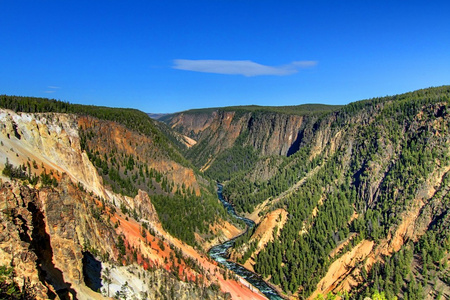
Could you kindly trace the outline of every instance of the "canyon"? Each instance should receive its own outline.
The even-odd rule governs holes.
[[[293,107],[263,107],[253,106],[199,109],[161,116],[155,121],[138,111],[102,108],[91,109],[58,103],[42,112],[20,111],[15,103],[31,103],[48,100],[4,98],[0,115],[0,167],[2,171],[0,202],[0,265],[15,270],[4,282],[37,299],[101,299],[105,298],[170,299],[265,299],[263,293],[207,255],[210,249],[231,239],[236,243],[226,252],[229,259],[255,273],[286,299],[321,299],[325,298],[362,299],[384,292],[387,299],[413,297],[429,299],[450,297],[450,275],[447,267],[450,261],[449,213],[450,169],[450,87],[444,86],[393,96],[360,101],[343,106],[304,105]],[[230,216],[216,197],[216,182],[223,183],[223,197],[235,207],[237,214],[256,222],[248,231],[245,223]]]

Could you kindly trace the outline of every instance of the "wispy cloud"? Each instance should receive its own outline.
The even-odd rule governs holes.
[[[62,88],[58,86],[49,86],[46,88],[50,89],[43,92],[46,93],[48,93],[49,94],[57,92],[55,91]]]
[[[236,75],[252,76],[271,75],[284,76],[293,74],[298,72],[299,69],[313,67],[317,65],[317,61],[295,61],[285,65],[279,66],[270,66],[259,64],[249,60],[198,60],[176,59],[172,68],[182,70],[210,73]]]

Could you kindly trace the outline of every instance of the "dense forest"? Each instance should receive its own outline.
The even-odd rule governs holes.
[[[310,295],[331,264],[339,255],[330,258],[330,254],[339,244],[347,243],[341,254],[364,239],[378,243],[388,237],[402,221],[402,216],[429,188],[429,177],[444,176],[436,170],[447,170],[450,162],[449,151],[449,138],[450,88],[442,87],[391,97],[380,98],[353,103],[330,115],[331,121],[318,120],[316,132],[332,128],[331,136],[339,132],[345,135],[333,153],[330,147],[334,141],[330,141],[320,153],[312,153],[311,145],[303,145],[295,155],[286,158],[274,167],[274,175],[266,180],[255,180],[253,175],[238,173],[225,185],[224,194],[237,207],[238,211],[250,213],[265,200],[269,199],[266,211],[283,207],[289,214],[289,220],[281,231],[279,238],[270,243],[257,255],[255,270],[288,293],[297,293],[302,298]],[[375,290],[384,290],[389,300],[398,294],[407,299],[422,299],[425,285],[433,285],[429,278],[448,282],[447,262],[449,250],[448,221],[449,203],[446,196],[449,188],[447,176],[445,172],[444,179],[439,187],[440,194],[429,201],[428,205],[439,205],[440,209],[427,234],[417,243],[408,243],[395,256],[386,258],[385,263],[378,262],[364,278],[368,283],[360,288],[359,295],[368,295]],[[424,278],[422,273],[409,267],[415,262],[423,261],[422,269],[431,269],[433,275]],[[282,195],[298,181],[304,181],[298,188]],[[405,263],[392,263],[400,257]],[[408,269],[394,269],[394,264]]]
[[[200,114],[211,113],[218,110],[232,112],[237,112],[239,116],[239,114],[243,114],[248,112],[255,113],[269,113],[292,114],[296,115],[321,114],[325,114],[329,112],[334,111],[344,106],[340,105],[334,105],[312,104],[302,104],[304,105],[286,106],[260,106],[256,105],[240,106],[233,106],[217,108],[194,109],[186,111],[186,113],[191,114]],[[166,115],[162,116],[159,120],[166,122],[172,117],[171,113]]]
[[[380,247],[390,240],[413,207],[421,205],[418,218],[413,226],[424,229],[412,235],[397,252],[376,261],[370,271],[362,274],[362,284],[346,296],[361,299],[383,290],[385,298],[422,299],[426,293],[437,297],[449,292],[440,288],[448,285],[449,238],[448,233],[449,222],[447,192],[449,188],[447,173],[450,165],[449,142],[450,87],[444,86],[398,95],[355,102],[340,108],[330,107],[317,107],[309,112],[309,123],[299,129],[296,147],[286,155],[263,155],[259,144],[250,142],[248,129],[242,128],[232,147],[213,151],[210,141],[224,135],[220,128],[215,132],[205,129],[206,138],[187,151],[187,157],[199,167],[204,166],[204,174],[212,180],[224,182],[223,194],[233,204],[239,213],[251,214],[257,209],[259,217],[280,208],[288,212],[288,221],[278,230],[278,237],[266,245],[254,256],[255,242],[250,243],[252,231],[237,240],[239,246],[248,244],[239,261],[243,263],[250,257],[255,258],[254,270],[288,294],[304,298],[315,291],[320,280],[334,262],[364,241],[374,242],[375,247]],[[252,121],[261,116],[277,119],[277,114],[307,114],[302,110],[250,106],[210,109],[210,113],[218,114],[222,111],[234,112],[231,123],[238,122],[241,116],[250,112]],[[191,117],[197,115],[205,118],[205,109],[185,112]],[[431,198],[425,195],[436,189],[437,193]],[[434,210],[427,214],[427,220],[423,216],[425,210]],[[184,132],[189,134],[189,128],[178,127]],[[164,118],[169,123],[171,115]],[[428,275],[423,277],[423,269]]]

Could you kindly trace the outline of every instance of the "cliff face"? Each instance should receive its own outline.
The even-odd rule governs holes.
[[[81,146],[90,143],[96,154],[119,151],[137,163],[149,163],[151,168],[175,187],[182,187],[195,195],[200,189],[192,170],[176,162],[169,160],[165,150],[154,147],[152,153],[145,153],[153,145],[151,141],[114,123],[62,114],[27,114],[0,110],[0,150],[1,170],[6,170],[1,177],[0,202],[0,266],[10,266],[15,270],[12,279],[18,287],[39,299],[101,299],[105,296],[124,292],[128,296],[143,300],[152,295],[156,298],[173,292],[176,297],[182,299],[194,298],[215,299],[237,298],[241,293],[260,298],[242,284],[218,274],[223,271],[202,254],[167,233],[162,226],[151,199],[147,192],[138,189],[134,197],[117,194],[105,187],[96,167]],[[91,132],[98,131],[98,143],[95,149],[93,140],[84,140],[86,131],[80,133],[81,127]],[[86,270],[90,256],[95,257],[97,268]],[[86,275],[92,273],[97,284],[92,286]],[[149,289],[162,282],[165,286],[149,293]],[[126,267],[118,267],[114,272],[110,270],[122,265],[133,266],[133,271]],[[132,284],[143,279],[145,289],[140,285]],[[152,278],[151,284],[140,276]],[[141,142],[148,143],[148,147],[143,146]],[[130,284],[126,284],[124,278],[128,279]],[[99,287],[102,293],[95,292]]]
[[[119,207],[122,203],[132,209],[139,208],[145,210],[149,209],[149,205],[139,205],[138,203],[143,196],[139,192],[140,198],[136,201],[134,196],[129,197],[114,193],[111,188],[104,186],[104,181],[82,147],[80,142],[92,145],[91,148],[98,153],[120,153],[128,161],[130,157],[134,157],[136,162],[146,166],[160,173],[173,186],[173,190],[182,186],[196,194],[200,195],[200,188],[192,169],[183,166],[167,157],[166,150],[152,146],[153,142],[148,138],[142,135],[131,131],[116,123],[104,121],[86,117],[76,117],[75,115],[48,113],[40,114],[15,113],[9,110],[0,110],[0,135],[1,143],[0,160],[3,165],[8,160],[13,166],[28,165],[28,174],[38,176],[43,173],[53,172],[52,176],[59,180],[63,173],[67,174],[72,180],[107,201],[116,203]],[[79,128],[83,128],[93,134],[91,139],[87,141],[81,141]],[[144,184],[136,187],[148,188]]]
[[[72,115],[62,114],[37,114],[15,113],[9,110],[0,109],[0,138],[2,142],[0,154],[0,159],[1,163],[5,163],[7,157],[14,166],[35,162],[34,171],[39,175],[44,169],[57,171],[61,174],[66,172],[75,182],[79,182],[88,187],[97,194],[106,197],[102,180],[89,160],[86,154],[81,150],[76,117]]]
[[[63,178],[57,188],[48,188],[34,189],[14,181],[3,184],[0,189],[0,265],[13,267],[15,272],[13,279],[20,287],[38,299],[58,298],[65,299],[101,299],[105,296],[118,293],[138,299],[158,298],[170,294],[177,299],[223,299],[238,298],[244,295],[258,299],[265,298],[245,287],[245,283],[224,277],[225,272],[202,254],[166,233],[157,220],[157,216],[146,221],[145,229],[136,221],[114,211],[112,206],[102,204],[98,197],[90,195],[79,189],[67,178]],[[102,260],[97,262],[99,266],[97,270],[88,271],[84,258],[92,253]],[[87,282],[86,272],[95,273],[89,275],[101,283],[102,294],[93,292]],[[148,196],[142,191],[136,200],[148,200]],[[149,204],[149,216],[155,213],[150,202],[140,204]],[[196,282],[202,281],[201,288]]]
[[[13,188],[11,185],[2,185],[0,192],[0,216],[1,220],[0,227],[0,265],[5,266],[15,266],[15,279],[21,289],[27,289],[29,293],[38,299],[47,299],[49,290],[40,279],[39,272],[37,268],[38,257],[34,251],[30,249],[33,236],[35,236],[39,229],[32,212],[34,203],[33,199],[28,195],[24,197],[16,196],[22,192],[18,187]]]
[[[94,220],[90,216],[88,201],[84,200],[75,187],[66,178],[61,181],[59,188],[55,189],[45,188],[37,190],[16,182],[2,184],[0,197],[1,215],[1,223],[7,230],[2,232],[2,242],[0,246],[0,250],[3,254],[0,264],[13,267],[15,272],[15,280],[21,288],[25,288],[39,299],[45,299],[56,297],[78,299],[88,299],[90,294],[84,283],[82,258],[84,249],[81,242],[88,239],[105,253],[115,247],[114,240],[115,235],[112,229]],[[92,298],[103,298],[99,295]]]
[[[198,142],[191,149],[202,156],[216,156],[225,150],[231,148],[237,141],[244,146],[252,146],[261,156],[272,155],[291,155],[298,150],[303,129],[314,123],[317,118],[313,116],[294,115],[268,112],[249,112],[216,110],[208,113],[195,113],[185,112],[174,115],[166,121],[173,129],[193,139]]]

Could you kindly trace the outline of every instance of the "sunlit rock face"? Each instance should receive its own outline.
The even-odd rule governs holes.
[[[247,137],[242,141],[246,145],[250,145],[261,152],[261,155],[286,155],[294,153],[296,149],[300,130],[305,126],[303,123],[315,118],[293,115],[270,113],[259,114],[253,113],[238,113],[231,111],[214,111],[210,113],[197,113],[193,114],[188,112],[177,114],[167,121],[172,128],[197,141],[197,144],[204,142],[208,144],[208,150],[214,149],[214,153],[218,153],[228,148],[232,147],[238,137],[243,133],[248,133]]]
[[[37,168],[34,170],[39,174],[45,168],[47,171],[54,170],[60,173],[66,173],[71,177],[73,181],[81,183],[100,196],[106,196],[101,179],[97,172],[85,153],[81,151],[78,130],[77,117],[73,115],[49,113],[32,114],[22,113],[15,113],[9,110],[0,109],[0,139],[3,144],[0,154],[0,160],[5,161],[7,156],[12,164],[17,165],[35,161]]]
[[[88,119],[74,115],[51,113],[29,114],[0,109],[0,266],[13,266],[15,274],[13,280],[21,290],[38,299],[105,299],[109,295],[103,275],[107,267],[114,270],[116,290],[112,284],[110,292],[122,292],[125,281],[129,281],[126,290],[127,296],[139,299],[160,298],[171,293],[178,299],[219,299],[238,298],[241,294],[263,298],[236,280],[224,279],[223,271],[203,254],[168,234],[161,225],[159,217],[147,192],[140,190],[132,197],[116,194],[107,186],[86,153],[81,148],[80,125],[86,126]],[[90,126],[109,141],[113,140],[114,146],[125,145],[127,154],[137,157],[144,157],[148,148],[134,145],[153,141],[114,122],[102,121],[90,118]],[[164,174],[167,179],[199,196],[200,187],[193,170],[165,157],[166,149],[153,149],[158,152],[157,159],[149,160],[150,166]],[[15,167],[25,166],[28,178],[49,174],[52,184],[44,184],[41,179],[32,184],[28,179],[14,179],[1,173],[7,163]],[[99,263],[95,272],[89,271],[82,259],[92,254]],[[86,285],[93,278],[101,291],[93,290]],[[122,205],[129,211],[139,211],[139,217],[121,212]],[[236,235],[241,231],[226,222],[234,233],[226,238]],[[215,230],[221,232],[222,224],[216,224]],[[98,149],[107,148],[108,144],[100,144]],[[119,239],[123,240],[123,248],[119,248]],[[96,273],[88,278],[86,272]],[[143,280],[144,276],[152,279]],[[142,281],[143,285],[135,284]]]

